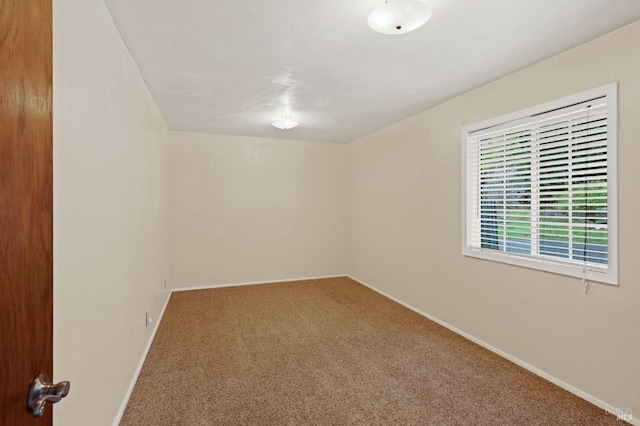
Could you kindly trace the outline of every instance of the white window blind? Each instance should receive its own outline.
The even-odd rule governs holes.
[[[615,145],[615,86],[603,88],[524,112],[507,121],[478,124],[463,131],[465,146],[466,198],[464,254],[557,272],[617,285],[615,262],[615,222],[615,195]]]

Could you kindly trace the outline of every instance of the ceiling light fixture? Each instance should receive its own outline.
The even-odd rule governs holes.
[[[291,116],[282,116],[280,121],[273,121],[272,125],[277,128],[283,130],[287,130],[292,129],[298,126],[299,122],[293,121]]]
[[[421,0],[385,0],[385,3],[371,12],[368,17],[368,24],[370,28],[377,32],[389,35],[403,34],[417,29],[423,25],[430,19],[432,12],[428,4]]]

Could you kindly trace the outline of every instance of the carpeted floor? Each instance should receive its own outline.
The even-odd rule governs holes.
[[[120,425],[583,425],[623,424],[599,408],[467,340],[400,305],[347,278],[337,278],[173,293]]]

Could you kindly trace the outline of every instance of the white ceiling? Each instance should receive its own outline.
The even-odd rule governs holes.
[[[380,35],[367,27],[367,15],[384,0],[104,0],[171,130],[221,134],[349,142],[528,65],[640,19],[640,0],[430,0],[434,15],[425,26],[412,33],[393,36]],[[298,128],[284,131],[273,128],[270,123],[283,115],[290,115],[301,124]]]

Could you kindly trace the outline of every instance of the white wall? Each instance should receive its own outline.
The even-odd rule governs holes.
[[[640,146],[635,142],[640,131],[640,53],[632,41],[640,39],[640,22],[499,80],[348,145],[169,132],[102,1],[55,0],[54,9],[54,379],[72,381],[71,395],[55,407],[54,422],[60,425],[108,425],[115,420],[152,331],[143,324],[145,311],[157,318],[167,297],[164,280],[175,288],[343,274],[347,273],[613,406],[640,409],[640,341],[636,330],[640,320],[640,291],[633,267],[639,253],[633,242],[640,239],[635,217],[640,208],[637,186]],[[612,82],[620,81],[619,171],[620,288],[598,285],[585,297],[579,280],[461,256],[460,128],[465,125]],[[173,209],[169,215],[169,187]]]
[[[350,182],[350,275],[493,346],[607,404],[635,409],[634,416],[640,416],[640,342],[638,331],[640,320],[640,281],[634,268],[638,264],[640,231],[636,221],[640,208],[639,175],[640,153],[640,51],[637,45],[640,35],[639,22],[501,79],[350,144],[352,172]],[[619,171],[620,287],[592,283],[590,295],[584,295],[581,280],[461,256],[461,148],[460,131],[463,126],[600,86],[619,81]]]
[[[322,142],[268,139],[172,132],[171,154],[172,216],[172,235],[174,287],[187,287],[291,279],[345,274],[347,270],[347,212],[348,211],[347,145]]]
[[[55,380],[71,380],[71,394],[54,408],[54,424],[59,425],[109,425],[114,422],[151,335],[152,327],[145,327],[145,311],[157,318],[169,293],[163,289],[165,279],[170,279],[168,197],[168,132],[164,121],[101,0],[55,0],[53,4],[54,20],[53,48],[54,120],[54,362]]]

